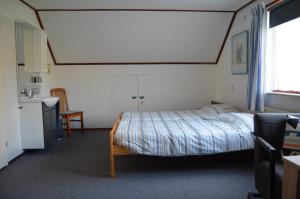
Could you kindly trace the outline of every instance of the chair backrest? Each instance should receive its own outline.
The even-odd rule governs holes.
[[[69,111],[69,107],[68,103],[66,90],[63,88],[54,88],[50,90],[50,95],[56,97],[60,98],[59,99],[60,105],[60,112],[62,112]]]
[[[254,120],[254,127],[255,135],[261,137],[269,143],[276,149],[279,151],[281,151],[283,143],[285,129],[287,117],[287,115],[291,115],[295,116],[300,117],[300,113],[259,113],[255,115]]]

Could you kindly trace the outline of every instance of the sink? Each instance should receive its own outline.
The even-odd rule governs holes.
[[[51,107],[55,105],[56,105],[56,104],[58,101],[58,97],[46,97],[48,98],[43,98],[43,102],[44,102],[46,106]]]
[[[31,98],[25,97],[23,97],[19,98],[19,102],[24,103],[40,103],[44,102],[46,106],[51,107],[55,105],[58,101],[58,97],[46,97],[36,96]]]

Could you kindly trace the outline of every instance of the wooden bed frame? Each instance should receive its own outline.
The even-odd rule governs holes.
[[[115,176],[115,156],[121,156],[132,155],[136,155],[136,154],[128,150],[126,147],[117,145],[118,144],[114,143],[114,134],[115,134],[121,120],[123,115],[123,113],[121,113],[117,118],[115,122],[114,123],[112,130],[111,129],[109,137],[110,147],[110,176],[114,178]],[[222,104],[221,102],[211,101],[211,104]]]
[[[116,120],[111,131],[110,132],[109,138],[110,146],[110,175],[111,177],[115,177],[115,156],[129,155],[133,155],[135,154],[131,152],[125,147],[117,145],[114,142],[114,134],[115,134],[121,120],[123,115],[123,113],[121,113]]]

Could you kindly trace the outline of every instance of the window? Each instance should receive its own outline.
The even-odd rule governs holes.
[[[268,42],[267,53],[267,58],[266,81],[267,91],[282,92],[293,93],[300,94],[300,17],[295,19],[274,27],[268,30],[267,44]]]

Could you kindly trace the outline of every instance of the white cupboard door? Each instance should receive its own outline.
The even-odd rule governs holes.
[[[24,52],[25,68],[25,72],[48,72],[47,57],[47,35],[45,31],[44,30],[34,29],[25,29],[25,27],[23,31],[24,47]]]
[[[34,55],[33,36],[34,38],[33,31],[30,29],[24,29],[23,31],[24,49],[24,56],[25,72],[35,72],[34,69]]]
[[[41,56],[40,54],[41,62],[41,72],[48,72],[48,68],[47,53],[47,35],[45,31],[43,30],[41,30],[40,33],[40,42],[41,50],[40,48]]]
[[[112,75],[110,78],[110,105],[111,121],[113,125],[113,123],[121,112],[138,110],[138,76],[136,75]]]
[[[144,75],[139,75],[138,88],[139,86],[139,110],[142,111],[157,111],[166,110],[167,105],[166,96],[167,91],[166,86],[166,79],[165,75],[161,74],[146,74]]]
[[[21,103],[19,104],[20,112],[20,120],[21,132],[22,148],[25,149],[43,149],[44,147],[44,141],[43,122],[42,107],[41,103]]]

